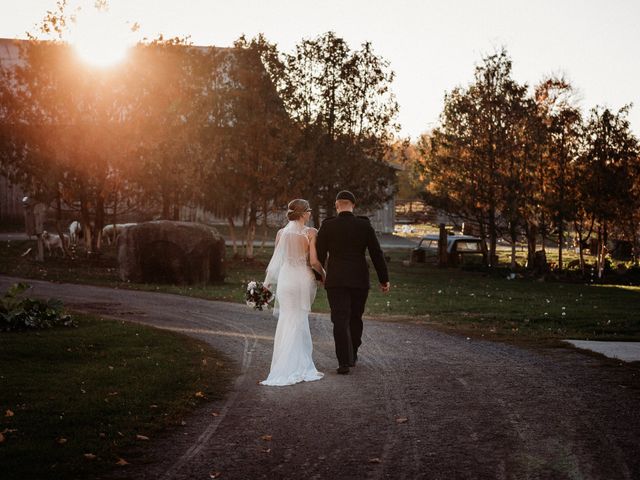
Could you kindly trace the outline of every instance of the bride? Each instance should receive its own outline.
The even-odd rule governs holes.
[[[316,294],[316,282],[313,270],[317,271],[324,281],[325,272],[316,255],[316,240],[317,230],[306,226],[311,211],[308,200],[296,199],[288,204],[288,224],[277,233],[274,252],[267,269],[264,285],[273,292],[275,286],[275,302],[274,315],[278,316],[271,367],[268,378],[259,383],[270,386],[283,386],[305,381],[320,380],[324,375],[316,370],[312,357],[313,346],[308,321],[308,315]]]

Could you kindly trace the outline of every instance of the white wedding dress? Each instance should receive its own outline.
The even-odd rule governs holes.
[[[309,327],[308,316],[316,294],[316,281],[309,262],[310,241],[308,235],[308,229],[297,222],[291,221],[278,234],[273,256],[268,266],[264,284],[269,285],[272,290],[275,284],[275,302],[274,315],[278,316],[271,367],[268,378],[259,383],[270,386],[281,386],[290,385],[304,381],[314,381],[322,378],[323,374],[317,371],[312,358],[313,346]]]

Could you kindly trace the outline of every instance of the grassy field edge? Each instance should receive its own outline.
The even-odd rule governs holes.
[[[171,428],[179,428],[186,415],[207,402],[222,399],[230,387],[235,368],[230,360],[201,341],[179,334],[133,323],[105,319],[85,314],[75,314],[80,327],[72,329],[57,328],[50,330],[0,334],[0,427],[4,440],[0,445],[0,461],[4,479],[46,478],[51,479],[88,478],[118,467],[118,462],[142,444]]]

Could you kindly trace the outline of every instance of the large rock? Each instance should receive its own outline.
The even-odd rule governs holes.
[[[214,228],[202,224],[161,220],[127,225],[118,238],[118,257],[120,278],[124,281],[130,281],[140,283],[159,283],[184,284],[205,283],[224,280],[225,271],[224,267],[225,245],[224,240]]]

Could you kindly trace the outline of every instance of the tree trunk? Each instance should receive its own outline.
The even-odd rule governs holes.
[[[480,233],[480,237],[482,240],[481,245],[483,257],[483,264],[486,268],[489,266],[488,251],[487,252],[486,237],[487,237],[486,232],[486,225],[482,216],[478,217],[478,222]]]
[[[112,217],[112,221],[114,234],[114,238],[113,239],[115,243],[116,237],[116,233],[115,235],[117,222],[118,206],[118,196],[117,189],[114,193],[114,203]]]
[[[90,219],[90,214],[88,206],[88,201],[84,192],[81,195],[80,203],[83,235],[86,250],[87,254],[92,254],[92,244],[93,230]]]
[[[111,219],[111,223],[113,228],[108,236],[107,235],[108,244],[115,243],[117,238],[117,232],[116,227],[117,223],[118,201],[117,189],[114,193],[114,198],[113,209]],[[106,218],[106,212],[105,215]],[[104,240],[104,238],[101,239]]]
[[[606,251],[607,235],[607,226],[605,221],[599,229],[598,250],[597,262],[597,266],[598,278],[602,280],[604,273],[606,256],[607,250]]]
[[[174,193],[173,210],[172,220],[177,221],[180,219],[180,203],[179,192],[176,190]]]
[[[238,257],[238,252],[237,239],[234,221],[233,216],[228,216],[227,218],[229,229],[229,233],[231,238],[232,244],[232,249],[234,258]]]
[[[558,271],[562,273],[563,267],[563,257],[564,235],[564,222],[562,217],[560,217],[558,223]]]
[[[544,214],[541,214],[540,229],[541,236],[542,250],[546,252],[547,229],[547,226],[545,220]]]
[[[57,232],[60,238],[63,249],[66,256],[70,256],[68,246],[65,239],[64,231],[62,225],[62,212],[60,192],[59,189],[56,193],[56,226]]]
[[[105,202],[102,194],[98,194],[96,199],[95,218],[95,222],[94,226],[95,228],[94,234],[92,240],[92,252],[98,252],[101,250],[102,232],[104,225],[105,214],[104,205]]]
[[[489,266],[493,267],[497,266],[496,250],[497,242],[497,237],[495,217],[495,208],[491,207],[489,211],[489,238],[490,242],[489,255]]]
[[[246,238],[245,259],[249,260],[254,258],[254,242],[256,229],[257,217],[257,209],[255,205],[251,205],[249,211],[248,219],[248,223],[246,231]]]
[[[535,224],[531,223],[526,225],[527,247],[527,266],[529,269],[533,268],[535,261],[535,253],[537,245],[537,229]]]
[[[511,256],[510,269],[515,272],[517,264],[516,259],[516,248],[517,236],[516,223],[515,221],[511,221],[509,226],[511,242]]]

